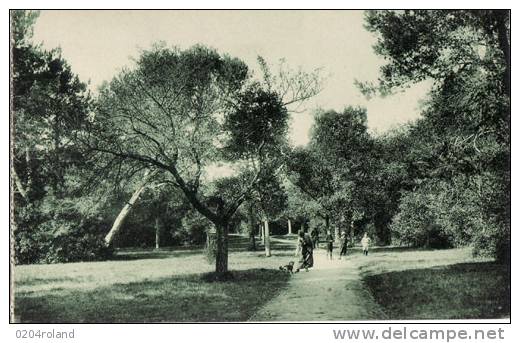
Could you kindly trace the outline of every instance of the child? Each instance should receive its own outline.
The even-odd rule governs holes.
[[[342,256],[346,256],[347,254],[348,241],[347,234],[344,230],[341,235],[340,243],[341,247],[339,258],[341,261]]]
[[[327,230],[326,242],[327,246],[327,255],[328,259],[332,260],[333,245],[334,239],[332,235],[330,230]]]
[[[363,237],[361,241],[362,248],[363,250],[363,254],[366,256],[368,256],[368,251],[371,240],[368,236],[367,233],[368,232],[365,232]]]

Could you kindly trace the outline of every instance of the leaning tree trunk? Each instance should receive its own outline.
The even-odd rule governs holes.
[[[142,181],[134,192],[130,199],[125,205],[119,214],[114,222],[112,227],[108,234],[104,238],[106,246],[109,246],[112,242],[115,236],[120,229],[126,218],[130,212],[132,208],[138,199],[140,195],[144,190],[151,177],[156,173],[154,172],[146,171],[146,172]]]
[[[22,184],[21,180],[18,175],[14,167],[15,166],[12,166],[11,171],[12,179],[13,179],[17,189],[21,196],[27,201],[28,201],[28,197],[27,192],[23,185]]]
[[[228,234],[229,228],[228,223],[221,223],[216,226],[216,274],[222,274],[228,272]]]
[[[292,230],[291,221],[292,220],[288,219],[288,233],[286,234],[290,235],[292,234]]]
[[[266,257],[270,257],[271,256],[270,241],[269,224],[268,220],[264,220],[264,238],[265,244],[264,242],[265,249],[265,253]]]

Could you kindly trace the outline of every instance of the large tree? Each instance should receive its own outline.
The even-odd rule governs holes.
[[[83,161],[77,157],[78,148],[75,144],[75,137],[81,128],[81,123],[88,119],[90,96],[85,84],[80,81],[60,54],[59,50],[46,51],[31,43],[32,26],[38,16],[38,12],[17,10],[12,12],[12,39],[13,71],[12,76],[13,98],[13,106],[12,110],[15,136],[13,176],[17,192],[27,201],[31,201],[45,194],[46,190],[42,189],[44,184],[48,184],[54,193],[61,193],[65,170],[75,162],[79,164]]]
[[[387,93],[426,79],[433,81],[433,87],[423,107],[423,119],[417,121],[403,137],[409,142],[402,159],[413,182],[411,188],[415,192],[406,192],[394,228],[400,233],[418,227],[417,223],[425,219],[412,215],[422,211],[413,207],[425,205],[431,215],[427,221],[436,225],[437,229],[451,244],[472,243],[479,251],[486,250],[498,256],[509,250],[510,165],[510,27],[509,10],[448,10],[442,11],[371,11],[366,14],[367,28],[377,34],[376,52],[389,62],[382,67],[378,84],[365,90],[380,90]]]
[[[88,156],[83,154],[77,139],[82,133],[83,124],[90,119],[91,99],[86,83],[81,82],[61,55],[60,49],[46,50],[32,42],[32,28],[39,12],[15,10],[11,11],[12,97],[11,117],[13,125],[13,149],[11,169],[14,197],[14,209],[13,228],[15,239],[16,260],[20,263],[67,261],[100,257],[96,246],[100,241],[94,231],[101,226],[96,211],[101,203],[93,194],[86,194],[81,191],[82,175],[89,169]]]
[[[510,26],[509,11],[505,10],[406,10],[402,11],[366,11],[366,28],[371,31],[377,33],[378,40],[374,48],[376,52],[387,59],[388,63],[382,66],[378,86],[388,91],[403,86],[429,78],[439,85],[454,74],[463,73],[474,68],[481,68],[492,74],[499,75],[502,93],[508,97],[510,93]]]
[[[301,102],[307,98],[296,92],[289,100],[272,89],[252,80],[248,67],[240,60],[224,55],[219,55],[215,50],[198,45],[187,50],[157,46],[151,50],[143,52],[136,62],[135,68],[123,71],[100,90],[96,115],[89,128],[90,134],[86,141],[90,149],[108,157],[114,167],[120,166],[136,168],[142,170],[157,169],[165,172],[170,182],[179,188],[194,208],[216,226],[216,272],[221,273],[228,271],[227,236],[232,217],[260,180],[263,165],[282,153],[286,140],[288,114],[285,106],[292,102]],[[232,176],[214,180],[211,176],[211,168],[223,163],[234,171]],[[313,79],[303,73],[298,80]],[[304,86],[295,84],[293,90]]]
[[[334,210],[332,202],[332,198],[335,192],[333,181],[333,171],[328,163],[324,163],[323,158],[317,150],[314,144],[309,144],[308,146],[295,148],[287,160],[288,178],[291,183],[298,188],[291,191],[291,199],[290,204],[293,212],[293,216],[303,214],[309,218],[315,216],[319,217],[324,220],[326,229],[330,229],[330,221],[334,214]]]
[[[328,229],[330,220],[334,221],[338,236],[340,226],[350,229],[352,221],[360,220],[364,214],[367,200],[370,197],[366,195],[367,188],[371,183],[371,176],[375,168],[374,161],[372,157],[373,141],[367,132],[366,111],[360,108],[346,107],[343,112],[329,111],[321,111],[316,114],[310,144],[304,149],[296,149],[289,163],[293,182],[308,196],[320,206],[320,214],[325,220]]]

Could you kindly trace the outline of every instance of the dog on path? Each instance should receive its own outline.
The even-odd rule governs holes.
[[[287,265],[281,266],[279,268],[280,270],[285,271],[291,274],[293,274],[294,261],[290,261]]]

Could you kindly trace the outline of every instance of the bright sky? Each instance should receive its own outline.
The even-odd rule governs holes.
[[[110,80],[123,66],[131,64],[130,58],[138,56],[140,49],[148,49],[154,42],[161,41],[184,48],[200,43],[216,48],[221,52],[241,59],[257,71],[256,57],[260,55],[273,64],[283,57],[292,68],[300,67],[308,71],[323,67],[323,73],[328,76],[324,90],[306,105],[307,111],[293,116],[291,126],[291,138],[294,144],[306,144],[313,120],[312,110],[319,107],[340,111],[347,105],[360,105],[367,108],[369,129],[381,132],[419,116],[419,100],[425,96],[428,86],[423,84],[410,88],[405,92],[385,98],[365,99],[354,85],[354,79],[376,81],[383,60],[374,54],[372,47],[376,38],[363,28],[363,11],[42,11],[34,30],[34,42],[42,42],[45,48],[61,47],[63,56],[83,81],[90,81],[94,90],[105,80]]]

